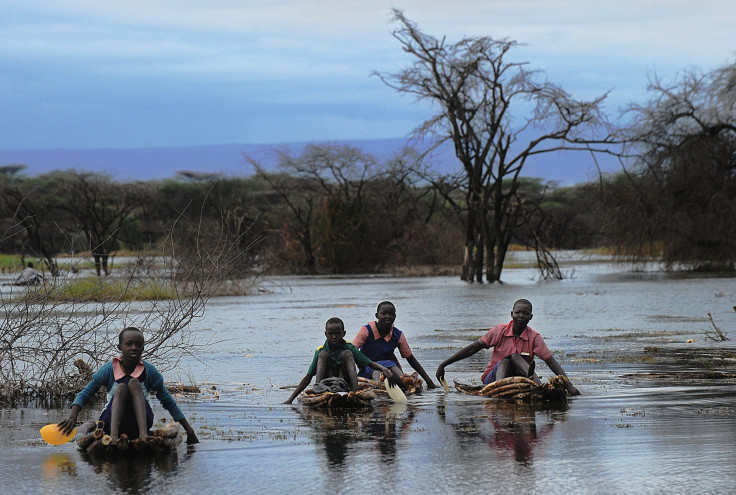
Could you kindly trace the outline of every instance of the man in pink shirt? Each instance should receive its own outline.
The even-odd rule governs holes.
[[[455,362],[466,358],[476,353],[482,349],[493,348],[492,356],[481,378],[484,384],[512,376],[524,376],[532,378],[536,383],[541,383],[539,379],[534,372],[534,357],[537,356],[545,362],[554,374],[567,376],[546,345],[540,334],[527,325],[532,318],[532,303],[525,299],[521,299],[515,302],[511,313],[512,321],[507,324],[501,324],[492,328],[477,341],[465,347],[441,363],[437,369],[436,376],[440,381],[444,380],[445,367]],[[568,394],[573,395],[580,395],[579,390],[568,381]]]

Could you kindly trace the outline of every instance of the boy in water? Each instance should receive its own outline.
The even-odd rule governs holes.
[[[80,410],[95,394],[99,388],[104,386],[107,391],[108,402],[99,420],[104,423],[103,429],[116,443],[120,434],[126,434],[129,439],[144,439],[149,435],[149,431],[153,424],[153,413],[148,400],[149,392],[154,393],[163,406],[171,415],[173,419],[182,425],[187,434],[187,444],[199,443],[197,436],[174,400],[165,387],[163,377],[153,365],[141,359],[144,347],[144,338],[142,332],[134,327],[126,327],[119,335],[118,347],[122,355],[105,364],[93,375],[92,379],[76,397],[72,405],[69,418],[59,423],[58,427],[63,434],[69,434],[75,427]]]
[[[301,392],[305,390],[311,381],[312,377],[316,377],[315,383],[320,383],[323,379],[333,377],[340,377],[347,381],[351,390],[357,390],[358,386],[356,364],[361,367],[368,366],[381,372],[393,383],[398,379],[392,375],[390,370],[379,364],[372,361],[358,350],[353,344],[344,340],[346,334],[343,321],[339,318],[333,317],[328,320],[325,327],[326,342],[316,350],[311,364],[307,373],[300,382],[297,387],[284,404],[290,404]]]
[[[513,376],[523,376],[532,378],[537,384],[541,383],[539,379],[534,372],[534,357],[538,356],[545,361],[551,371],[557,375],[567,376],[546,345],[540,334],[527,325],[532,318],[532,303],[525,299],[520,299],[515,302],[511,313],[512,321],[507,324],[500,324],[492,328],[478,340],[462,349],[441,363],[437,369],[436,376],[441,382],[444,378],[445,367],[455,362],[466,358],[485,348],[494,348],[491,358],[481,378],[485,385],[501,379]],[[581,395],[568,379],[567,386],[569,395]]]
[[[364,354],[372,360],[390,369],[395,376],[400,376],[403,372],[394,352],[398,348],[401,356],[405,358],[412,368],[419,373],[426,382],[429,390],[437,387],[414,356],[404,334],[397,328],[393,324],[396,318],[396,309],[394,304],[389,301],[383,301],[377,306],[376,320],[361,327],[352,342]],[[380,374],[367,366],[360,369],[359,376],[376,380]]]

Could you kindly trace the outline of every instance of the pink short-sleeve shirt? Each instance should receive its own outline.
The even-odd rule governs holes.
[[[405,358],[405,359],[412,355],[412,352],[403,331],[398,341],[398,347],[401,357]],[[359,349],[365,343],[368,337],[368,330],[365,325],[361,327],[356,336],[351,342],[354,345]],[[395,327],[392,327],[388,334],[384,337],[381,337],[380,333],[377,328],[375,320],[369,323],[375,340],[383,338],[387,342],[391,340],[393,333]]]
[[[490,362],[488,363],[482,376],[482,380],[490,373],[498,362],[510,355],[515,353],[520,354],[523,352],[529,353],[532,357],[536,356],[545,361],[550,358],[552,354],[540,334],[528,326],[525,329],[518,338],[513,335],[513,320],[507,324],[500,324],[492,328],[482,336],[479,340],[486,348],[494,347]]]

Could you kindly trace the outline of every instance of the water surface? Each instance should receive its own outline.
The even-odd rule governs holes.
[[[152,462],[139,459],[113,462],[85,457],[72,444],[56,447],[44,445],[37,432],[42,425],[65,418],[67,411],[30,408],[1,410],[0,493],[229,493],[347,493],[356,491],[407,493],[502,493],[510,490],[555,493],[731,493],[736,475],[736,385],[733,378],[709,378],[707,372],[733,373],[736,363],[735,343],[707,341],[704,333],[712,328],[705,314],[710,311],[721,328],[736,337],[736,283],[729,277],[676,276],[650,272],[623,272],[610,264],[594,263],[576,266],[572,278],[559,282],[538,282],[532,270],[506,270],[504,285],[467,285],[452,277],[420,278],[275,278],[264,281],[265,292],[252,296],[213,299],[194,328],[201,342],[211,342],[208,351],[184,360],[182,369],[164,373],[168,381],[197,382],[204,392],[195,399],[180,397],[179,403],[203,442]],[[405,332],[416,357],[432,376],[441,360],[479,337],[491,325],[508,321],[513,300],[523,297],[534,302],[534,317],[530,325],[542,335],[583,395],[570,400],[565,409],[542,410],[437,390],[411,397],[404,406],[380,398],[372,410],[332,414],[281,404],[306,371],[315,348],[324,342],[324,321],[336,315],[345,321],[350,339],[374,314],[377,303],[387,298],[397,305],[397,326]],[[491,352],[487,350],[447,368],[448,381],[477,382]],[[543,380],[551,375],[543,362],[536,363]],[[156,418],[166,413],[156,402]],[[85,408],[84,419],[98,414]]]

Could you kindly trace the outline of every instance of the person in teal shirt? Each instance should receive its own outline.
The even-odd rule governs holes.
[[[137,327],[128,327],[120,332],[118,348],[122,356],[114,358],[93,374],[92,379],[76,397],[72,405],[68,419],[58,423],[59,430],[66,435],[70,433],[76,425],[78,416],[83,406],[89,402],[102,386],[107,390],[108,402],[100,418],[103,423],[103,430],[110,435],[114,443],[118,441],[120,434],[124,434],[131,439],[145,440],[153,423],[153,412],[148,401],[150,395],[155,395],[166,410],[172,415],[172,419],[182,425],[187,435],[187,444],[199,443],[195,432],[164,385],[163,377],[154,366],[141,358],[144,348],[144,335]]]

